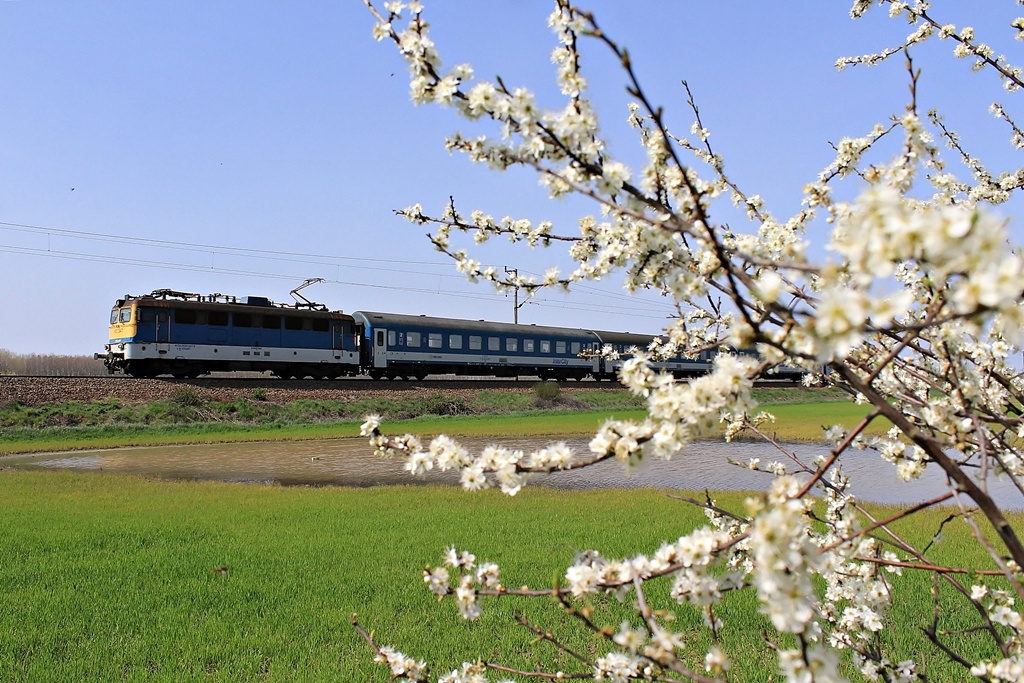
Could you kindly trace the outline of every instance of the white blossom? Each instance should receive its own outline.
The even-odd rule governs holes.
[[[894,43],[835,61],[837,69],[870,67],[894,58],[915,60],[907,72],[915,99],[895,112],[881,112],[871,128],[836,137],[833,158],[806,181],[795,215],[773,216],[769,193],[752,193],[731,175],[698,110],[672,112],[649,100],[641,80],[629,80],[632,100],[614,122],[637,139],[639,153],[628,157],[604,135],[583,69],[581,45],[593,37],[630,69],[635,66],[596,19],[563,1],[547,19],[554,35],[550,55],[561,99],[538,98],[530,89],[474,80],[467,64],[444,72],[419,3],[388,3],[372,29],[375,39],[393,42],[408,66],[411,98],[417,104],[438,104],[473,123],[473,133],[451,135],[447,148],[498,172],[517,167],[535,170],[549,196],[595,199],[597,208],[579,218],[575,235],[551,222],[473,210],[465,221],[451,198],[438,219],[417,203],[398,213],[416,225],[432,224],[432,242],[469,281],[489,280],[500,292],[512,287],[568,287],[590,280],[620,277],[626,291],[656,291],[674,306],[677,317],[665,326],[663,343],[619,355],[619,380],[647,407],[644,418],[606,420],[580,459],[562,441],[528,452],[494,445],[475,453],[442,435],[425,449],[414,436],[383,436],[379,417],[369,416],[360,431],[383,457],[401,457],[407,471],[453,470],[468,491],[494,487],[516,496],[535,474],[614,458],[627,474],[655,459],[675,459],[685,468],[688,451],[701,440],[771,433],[773,417],[755,406],[753,387],[759,372],[800,371],[807,385],[834,384],[873,416],[867,430],[837,424],[822,430],[824,444],[816,457],[801,458],[776,442],[779,454],[732,463],[765,477],[765,491],[749,496],[747,511],[725,511],[708,502],[706,527],[683,530],[677,540],[616,560],[592,550],[578,552],[558,582],[559,598],[575,609],[610,596],[636,608],[635,616],[603,632],[607,648],[592,656],[594,680],[624,681],[655,677],[650,660],[693,666],[693,644],[708,641],[672,624],[673,610],[697,608],[715,644],[728,613],[718,607],[732,591],[752,591],[781,639],[768,634],[783,679],[800,682],[841,680],[838,650],[867,680],[914,681],[924,677],[923,663],[906,658],[885,634],[903,561],[927,563],[902,545],[895,552],[879,544],[858,512],[850,456],[871,457],[906,482],[937,469],[951,484],[957,511],[973,524],[999,506],[986,499],[990,477],[1024,477],[1023,380],[1016,363],[1024,340],[1024,259],[1005,218],[996,211],[1024,188],[1024,170],[990,168],[972,151],[981,127],[963,137],[915,98],[944,83],[940,72],[915,67],[930,54],[920,46],[932,39],[953,41],[953,55],[996,77],[1009,94],[1018,90],[1024,71],[998,53],[998,36],[975,36],[975,29],[950,23],[925,0],[853,1],[850,16],[859,19],[874,3],[886,6],[891,19],[907,24]],[[995,681],[1024,681],[1024,625],[1019,594],[986,579],[969,590],[979,621],[971,626],[980,639],[999,633],[991,658],[973,662],[968,673]],[[441,567],[423,572],[426,587],[474,620],[491,595],[505,595],[497,566],[450,547]],[[472,248],[491,249],[494,236],[536,248],[566,242],[574,266],[509,278],[467,253]],[[660,368],[676,353],[714,361],[704,377],[678,378]],[[1024,135],[1012,117],[1013,105],[990,108],[1011,148],[1024,148]],[[990,554],[1010,575],[1019,570],[1020,549],[1004,534]],[[732,677],[729,656],[716,645],[703,658],[706,673]],[[466,664],[439,679],[448,683],[485,681],[485,665]],[[667,608],[643,612],[640,601],[654,596]],[[416,662],[392,652],[394,661],[419,676]],[[1024,18],[1009,24],[1014,40],[1024,36]],[[663,581],[668,590],[645,590],[652,581]],[[897,426],[880,436],[882,419]]]

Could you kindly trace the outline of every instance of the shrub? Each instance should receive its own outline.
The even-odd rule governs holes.
[[[555,381],[544,381],[538,383],[533,386],[533,391],[539,402],[552,403],[558,400],[560,393],[560,385]]]
[[[170,397],[170,401],[180,407],[187,408],[196,408],[201,407],[206,403],[206,399],[203,394],[199,390],[192,386],[186,385],[177,385],[171,392]]]
[[[474,412],[468,403],[460,396],[448,396],[441,393],[437,393],[426,399],[426,408],[425,413],[444,416],[450,416],[471,414]]]

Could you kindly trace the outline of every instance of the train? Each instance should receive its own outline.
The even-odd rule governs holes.
[[[263,296],[204,295],[161,289],[142,295],[128,295],[116,301],[110,314],[108,343],[94,358],[102,359],[109,372],[145,378],[169,375],[178,378],[193,378],[215,372],[266,372],[287,379],[367,376],[374,379],[423,379],[429,375],[483,376],[504,378],[537,377],[543,380],[613,380],[631,347],[646,349],[654,335],[365,311],[346,314],[297,296],[295,304],[278,304]],[[692,359],[681,355],[656,361],[655,368],[680,377],[703,375],[711,370],[715,352],[707,351]],[[608,345],[621,353],[618,359],[604,357],[599,352]]]

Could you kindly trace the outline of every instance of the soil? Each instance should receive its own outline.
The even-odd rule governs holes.
[[[451,396],[472,396],[481,390],[527,392],[532,391],[532,381],[519,382],[523,386],[494,386],[495,382],[441,381],[414,382],[355,380],[204,379],[192,380],[160,379],[137,379],[114,377],[24,377],[0,376],[0,406],[16,402],[23,405],[36,406],[44,403],[74,400],[90,401],[111,397],[134,403],[170,397],[175,388],[184,385],[194,388],[210,400],[229,401],[239,397],[253,398],[253,391],[259,390],[267,402],[284,403],[301,399],[324,400],[347,400],[380,396],[430,396],[442,391]]]

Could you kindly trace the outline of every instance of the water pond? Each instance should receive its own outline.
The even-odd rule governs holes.
[[[284,485],[336,485],[362,487],[380,485],[427,483],[457,484],[457,475],[450,472],[433,472],[416,479],[404,471],[400,460],[385,460],[374,455],[363,438],[315,441],[243,443],[135,448],[14,456],[0,459],[0,466],[21,469],[61,469],[112,472],[173,479],[276,483]],[[701,442],[692,445],[669,461],[653,460],[626,474],[619,463],[612,461],[573,471],[532,476],[531,484],[570,489],[648,487],[667,489],[762,489],[770,482],[770,476],[743,467],[751,458],[759,458],[762,464],[775,460],[784,461],[790,471],[796,470],[773,446],[757,442],[741,443]],[[852,490],[858,499],[883,503],[914,503],[945,492],[944,479],[935,467],[920,480],[908,483],[899,482],[892,467],[870,452],[853,451],[843,456],[844,467],[853,482]],[[1008,481],[1001,480],[989,485],[998,502],[1011,509],[1023,508],[1022,498]],[[826,451],[822,446],[803,444],[787,446],[805,462]],[[501,444],[529,450],[545,445],[546,439],[501,440]],[[493,442],[493,439],[468,438],[461,441],[474,452]],[[587,454],[587,439],[565,439],[566,443],[582,456]]]

